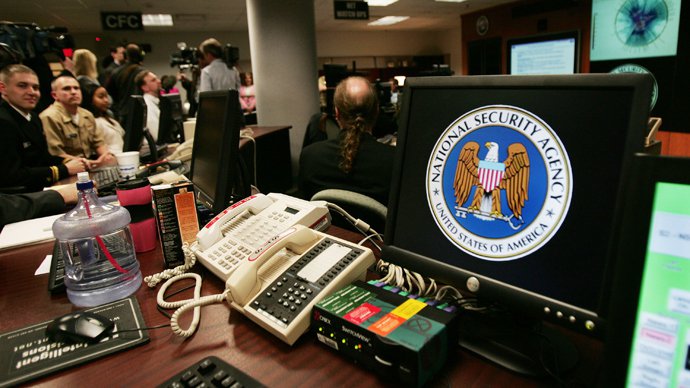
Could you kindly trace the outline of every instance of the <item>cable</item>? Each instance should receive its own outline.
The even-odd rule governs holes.
[[[359,245],[372,237],[376,237],[377,236],[380,241],[383,242],[382,235],[373,229],[369,224],[358,218],[354,217],[338,205],[326,201],[326,206],[330,209],[335,211],[342,216],[351,224],[363,235],[365,236],[365,239],[361,241],[362,242],[357,244]],[[381,247],[373,241],[371,241],[374,246],[381,252]]]
[[[196,262],[196,257],[194,253],[198,247],[198,243],[195,241],[191,246],[187,243],[183,243],[182,248],[185,259],[185,263],[172,269],[167,269],[159,273],[151,275],[145,277],[144,280],[148,287],[153,288],[163,280],[171,278],[175,276],[183,274],[193,267]]]
[[[195,273],[185,273],[187,274],[178,275],[167,280],[161,287],[157,295],[157,304],[161,307],[167,309],[178,308],[171,317],[170,326],[172,330],[176,335],[187,338],[194,334],[198,326],[200,319],[200,307],[217,303],[221,303],[227,299],[229,291],[225,290],[223,293],[201,297],[201,276]],[[165,292],[169,286],[178,281],[187,278],[192,278],[195,280],[194,295],[194,299],[189,299],[171,302],[165,301]],[[192,322],[186,330],[179,327],[179,317],[190,309],[194,310]]]

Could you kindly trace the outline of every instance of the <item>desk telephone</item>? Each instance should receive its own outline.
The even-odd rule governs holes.
[[[292,344],[309,328],[311,307],[322,298],[357,279],[363,279],[369,266],[375,263],[374,255],[370,249],[323,233],[330,225],[330,214],[324,201],[309,202],[282,194],[253,195],[229,207],[215,217],[200,230],[192,250],[197,259],[213,273],[226,282],[225,293],[176,302],[164,302],[166,288],[179,277],[194,277],[199,285],[200,279],[196,274],[180,275],[167,281],[158,292],[158,304],[165,308],[181,307],[172,315],[171,323],[177,335],[190,336],[196,328],[200,306],[227,300],[231,307],[243,314],[288,344]],[[181,330],[177,324],[178,315],[195,308],[195,318],[189,330]]]
[[[308,329],[310,322],[310,315],[313,305],[331,293],[358,279],[364,280],[367,268],[375,263],[374,255],[370,249],[349,242],[299,225],[295,225],[270,239],[261,247],[252,253],[246,260],[228,279],[226,283],[227,300],[232,307],[285,342],[291,345]]]
[[[325,202],[321,201],[310,202],[279,193],[269,193],[268,195],[256,194],[240,201],[224,210],[205,225],[197,234],[198,245],[194,251],[198,260],[213,273],[225,281],[246,258],[270,238],[283,232],[288,228],[296,224],[300,224],[319,230],[326,230],[330,225],[330,215]]]

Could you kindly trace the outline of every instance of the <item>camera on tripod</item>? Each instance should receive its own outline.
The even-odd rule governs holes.
[[[198,66],[198,62],[200,54],[197,48],[193,47],[187,47],[187,43],[181,42],[177,44],[179,50],[171,54],[171,58],[170,65],[172,67],[178,66],[182,70]]]

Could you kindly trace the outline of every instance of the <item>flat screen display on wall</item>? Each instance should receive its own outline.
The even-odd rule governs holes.
[[[590,61],[594,61],[671,56],[675,56],[677,52],[680,18],[681,0],[592,0]]]

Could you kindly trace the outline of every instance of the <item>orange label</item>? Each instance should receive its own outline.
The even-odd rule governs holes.
[[[199,230],[197,217],[195,200],[193,191],[175,194],[174,197],[178,219],[178,223],[182,242],[186,242],[190,243],[194,241]]]
[[[377,334],[382,336],[386,336],[396,329],[398,327],[403,324],[407,320],[389,313],[373,324],[367,328],[371,331]]]

